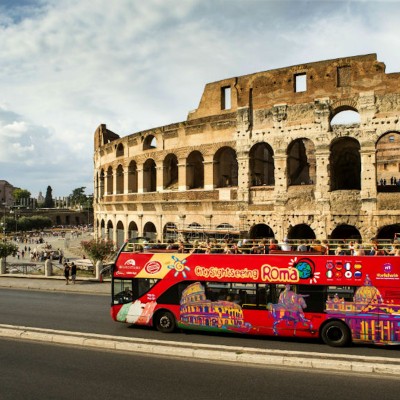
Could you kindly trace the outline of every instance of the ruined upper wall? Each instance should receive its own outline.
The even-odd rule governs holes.
[[[376,54],[357,56],[304,64],[227,79],[212,83],[206,84],[198,109],[188,114],[188,121],[208,116],[234,112],[240,107],[250,107],[254,109],[267,109],[282,103],[289,106],[298,104],[311,103],[316,99],[329,97],[332,102],[357,97],[359,93],[373,91],[375,95],[394,93],[400,93],[400,73],[385,74],[385,63],[377,61]],[[230,108],[225,107],[224,95],[230,87]],[[300,84],[301,80],[306,86],[305,92],[301,90]]]

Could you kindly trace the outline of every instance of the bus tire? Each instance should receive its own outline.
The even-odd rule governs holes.
[[[351,341],[351,333],[348,327],[344,322],[336,320],[327,322],[322,328],[321,331],[321,336],[324,343],[330,346],[335,347],[343,347],[348,345]]]
[[[174,315],[171,312],[167,311],[159,311],[156,315],[154,320],[155,328],[159,331],[165,333],[170,333],[174,331],[176,327],[176,323]]]

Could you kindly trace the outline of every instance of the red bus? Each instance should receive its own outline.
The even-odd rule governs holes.
[[[327,344],[333,346],[344,346],[354,342],[382,344],[400,344],[400,257],[384,256],[340,256],[300,254],[274,255],[232,254],[136,253],[128,250],[129,246],[125,245],[120,251],[113,267],[111,316],[116,321],[139,325],[151,326],[163,332],[171,332],[178,328],[212,331],[308,338],[321,338]]]

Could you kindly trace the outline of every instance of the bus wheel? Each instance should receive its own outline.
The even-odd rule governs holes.
[[[175,318],[174,317],[172,313],[168,311],[162,311],[158,313],[157,313],[155,317],[155,326],[158,331],[165,333],[170,333],[174,331],[176,326]]]
[[[328,345],[335,347],[341,347],[345,346],[349,344],[351,340],[351,334],[349,329],[346,324],[340,321],[330,321],[323,326],[321,332],[321,336],[323,341]]]

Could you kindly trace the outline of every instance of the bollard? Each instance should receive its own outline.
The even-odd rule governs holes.
[[[48,258],[45,262],[44,267],[45,271],[45,275],[46,277],[48,276],[52,276],[52,264],[50,260]]]
[[[0,274],[5,274],[6,272],[6,258],[1,258],[0,261]]]

